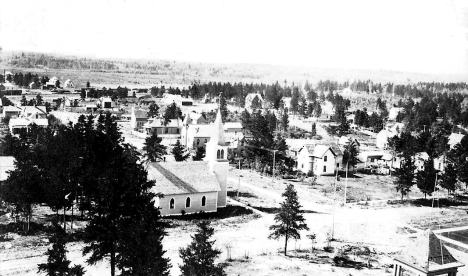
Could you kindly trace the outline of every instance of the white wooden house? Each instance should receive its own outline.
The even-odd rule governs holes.
[[[339,167],[340,162],[337,158],[337,154],[330,146],[324,145],[316,145],[310,144],[308,145],[304,145],[299,151],[297,158],[298,170],[307,173],[311,170],[316,176],[325,175],[333,175]]]

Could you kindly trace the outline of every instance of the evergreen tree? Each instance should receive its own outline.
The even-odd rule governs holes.
[[[455,167],[452,163],[450,163],[445,166],[444,173],[441,178],[441,187],[446,189],[447,190],[449,194],[454,193],[456,189],[457,177],[457,173]]]
[[[288,131],[289,123],[289,118],[287,109],[286,108],[282,116],[281,120],[282,126],[284,131]]]
[[[346,164],[346,169],[349,170],[349,167],[353,167],[354,168],[358,162],[358,153],[357,149],[356,144],[350,141],[344,146],[343,159],[343,164]]]
[[[244,110],[240,116],[241,123],[243,128],[247,130],[250,130],[251,118],[251,116],[249,112],[245,109]]]
[[[181,145],[180,140],[177,140],[171,152],[174,156],[175,160],[178,162],[182,161],[186,161],[189,158],[190,154],[190,153],[186,151],[182,144]]]
[[[91,82],[87,81],[86,86],[86,88],[90,88],[90,83]]]
[[[44,102],[42,97],[39,93],[36,97],[36,105],[40,106],[44,104]]]
[[[401,158],[401,163],[400,168],[396,168],[394,174],[397,177],[394,183],[397,191],[401,193],[401,198],[403,201],[403,197],[407,195],[411,188],[414,184],[414,175],[415,167],[412,156],[407,152],[409,151],[404,151]]]
[[[309,229],[305,223],[305,220],[302,214],[301,206],[298,199],[297,193],[292,184],[289,184],[285,191],[282,195],[285,199],[280,205],[281,205],[279,213],[275,215],[274,219],[276,223],[270,227],[271,235],[270,233],[269,238],[278,239],[284,236],[285,240],[284,254],[287,255],[287,245],[290,238],[296,239],[300,239],[300,230],[307,230]]]
[[[222,122],[225,123],[226,121],[227,116],[229,111],[228,112],[226,100],[224,96],[224,93],[220,93],[219,100],[219,107],[222,119]]]
[[[197,224],[198,229],[196,234],[192,237],[192,241],[188,247],[179,250],[179,254],[183,262],[180,266],[181,272],[183,276],[221,276],[226,275],[222,266],[218,264],[217,266],[214,262],[220,255],[221,251],[214,248],[215,241],[211,239],[215,230],[210,225],[210,221],[202,221]]]
[[[321,105],[319,101],[316,101],[315,103],[314,112],[314,116],[316,117],[320,117],[321,113],[322,115],[322,110]]]
[[[424,162],[424,169],[419,171],[418,172],[416,176],[416,184],[420,191],[424,193],[425,199],[427,196],[427,194],[432,195],[433,192],[436,184],[435,181],[437,172],[434,167],[434,163],[432,158],[429,158],[428,160]]]
[[[192,157],[193,161],[199,161],[203,160],[204,156],[205,158],[205,154],[206,152],[205,147],[197,147],[196,150],[195,156]]]
[[[121,271],[121,276],[131,276],[135,275],[144,276],[150,276],[154,275],[169,276],[169,270],[171,267],[169,259],[164,257],[166,251],[163,250],[162,241],[166,233],[163,228],[167,227],[166,223],[161,222],[159,210],[154,205],[153,194],[147,194],[146,198],[139,205],[139,212],[132,218],[124,219],[120,224],[120,228],[121,235],[119,243],[121,252],[117,257],[117,266]]]
[[[159,115],[159,106],[157,104],[153,103],[151,103],[149,107],[149,110],[147,114],[148,118],[158,117],[157,116]]]
[[[144,153],[145,152],[144,156],[147,158],[148,162],[157,162],[161,161],[162,157],[162,156],[167,154],[167,147],[161,144],[162,140],[162,138],[158,137],[157,133],[155,130],[152,134],[145,139],[145,143],[143,149]]]
[[[55,81],[55,86],[58,88],[60,88],[60,81],[57,79],[56,83]]]
[[[49,276],[80,276],[84,275],[85,271],[81,265],[76,265],[70,269],[70,261],[67,259],[66,254],[68,251],[66,249],[66,244],[67,240],[65,231],[58,225],[55,225],[55,232],[51,238],[49,238],[49,242],[52,243],[52,248],[47,250],[48,251],[44,254],[49,257],[47,259],[47,263],[39,264],[38,267],[38,273],[45,273]]]
[[[163,117],[164,119],[164,125],[167,125],[168,121],[169,123],[171,119],[177,119],[181,117],[182,115],[182,113],[179,107],[174,103],[173,103],[168,106],[167,106]]]
[[[312,123],[311,135],[314,136],[316,136],[317,132],[316,134],[316,123],[314,123],[316,122]]]
[[[21,106],[27,106],[28,104],[28,102],[25,96],[26,95],[23,95],[20,101]]]
[[[455,161],[458,180],[464,183],[467,188],[468,186],[468,136],[465,135],[465,136],[449,153]]]
[[[262,108],[262,105],[257,95],[256,95],[252,101],[251,104],[251,108],[254,109],[258,109]]]

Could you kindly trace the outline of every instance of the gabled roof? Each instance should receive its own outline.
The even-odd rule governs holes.
[[[194,129],[194,137],[211,137],[213,132],[214,125],[189,125],[191,126],[189,127]]]
[[[214,173],[210,171],[208,162],[200,161],[192,161],[190,162],[167,162],[151,163],[148,167],[148,179],[157,181],[155,185],[152,189],[153,192],[160,193],[165,195],[178,194],[184,194],[220,191],[219,183]]]
[[[332,151],[329,146],[323,145],[316,145],[316,146],[312,155],[313,156],[318,158],[322,158],[328,150],[331,150],[331,151],[336,157],[336,154]]]
[[[452,146],[453,146],[461,142],[461,141],[465,135],[457,133],[453,133],[448,137],[449,139],[448,144]]]
[[[4,106],[3,109],[4,112],[21,112],[21,108],[14,106]]]
[[[225,123],[224,124],[224,128],[225,130],[232,129],[237,129],[242,128],[242,123],[238,122],[227,122]]]
[[[147,111],[141,110],[134,110],[133,112],[135,116],[135,118],[145,118],[146,120],[147,116]]]
[[[411,263],[414,265],[429,271],[435,270],[442,267],[439,266],[450,267],[458,267],[463,265],[456,260],[453,256],[442,243],[438,237],[430,230],[428,229],[420,236],[414,242],[409,249],[410,253],[408,254],[412,259]]]
[[[38,113],[47,114],[45,106],[22,106],[22,112],[26,114],[34,114]]]
[[[343,152],[342,151],[337,144],[332,144],[331,143],[330,148],[334,153],[336,156],[341,155],[343,155]]]

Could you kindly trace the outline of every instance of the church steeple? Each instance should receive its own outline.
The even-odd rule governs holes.
[[[190,118],[190,112],[187,112],[186,116],[185,117],[183,122],[183,126],[188,126],[186,125],[190,124],[191,119]]]
[[[214,145],[225,146],[224,129],[220,109],[218,109],[218,111],[216,119],[214,123],[214,132],[211,139],[212,140]]]

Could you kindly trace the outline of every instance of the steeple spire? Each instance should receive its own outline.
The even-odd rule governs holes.
[[[183,125],[186,126],[190,123],[190,112],[187,112],[187,113],[184,119]]]
[[[214,132],[212,136],[212,140],[214,145],[216,145],[225,146],[224,129],[223,125],[222,120],[220,109],[218,109],[217,115],[214,124],[215,125]]]

